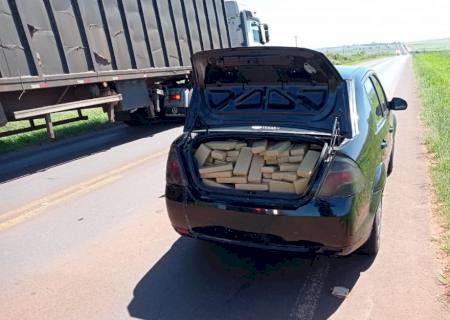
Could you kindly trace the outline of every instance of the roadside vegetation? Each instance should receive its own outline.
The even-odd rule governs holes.
[[[74,122],[57,126],[54,127],[56,138],[55,140],[60,140],[65,138],[101,128],[109,126],[107,115],[103,112],[102,108],[91,109],[83,110],[83,115],[88,116],[88,120]],[[49,142],[46,129],[39,129],[41,130],[32,131],[11,136],[0,138],[0,155],[10,152],[18,150],[30,145]],[[5,126],[0,128],[0,132],[2,132],[29,127],[29,121],[16,121],[14,122],[10,122]],[[69,112],[64,112],[52,114],[52,120],[56,121],[77,117],[77,111],[67,111]],[[34,121],[36,125],[46,124],[45,123],[44,119],[39,119]]]
[[[421,41],[412,42],[408,43],[407,44],[413,52],[437,51],[450,51],[450,38],[446,38],[442,39],[438,39]]]
[[[386,57],[394,55],[390,52],[367,53],[365,52],[357,52],[359,53],[352,54],[328,53],[325,54],[331,62],[336,65],[352,65]]]
[[[382,43],[371,42],[373,43],[359,44],[347,45],[335,47],[330,47],[317,49],[322,52],[336,65],[350,65],[357,64],[372,60],[395,55],[398,54],[406,54],[406,48],[404,44],[400,42]]]
[[[445,220],[446,234],[443,240],[443,249],[450,255],[450,149],[449,145],[450,141],[450,51],[445,52],[419,53],[414,55],[414,65],[419,87],[419,92],[423,102],[424,108],[422,113],[422,117],[426,127],[425,141],[429,151],[432,156],[432,170],[431,168],[432,179],[439,203],[439,208]],[[450,273],[450,265],[448,270]]]

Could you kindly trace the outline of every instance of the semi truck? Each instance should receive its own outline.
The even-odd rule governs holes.
[[[124,121],[130,125],[142,124],[167,114],[166,110],[179,111],[173,103],[179,103],[185,108],[189,99],[189,89],[191,72],[190,57],[195,52],[212,49],[265,44],[269,38],[268,27],[260,22],[250,11],[240,10],[237,1],[220,0],[0,0],[0,127],[11,121],[28,120],[29,128],[1,132],[0,137],[37,129],[46,128],[50,138],[54,138],[53,126],[75,121],[86,120],[83,109],[102,106],[111,122],[118,120]],[[55,122],[51,118],[51,114],[69,110],[78,110],[76,117]],[[35,119],[45,118],[45,125],[35,125]]]
[[[227,25],[229,32],[230,47],[239,47],[260,46],[269,42],[269,29],[267,24],[263,24],[260,20],[252,11],[241,8],[237,1],[224,1]],[[165,86],[166,92],[162,105],[163,117],[185,117],[189,103],[192,90],[192,85],[189,78],[173,82],[169,85]]]

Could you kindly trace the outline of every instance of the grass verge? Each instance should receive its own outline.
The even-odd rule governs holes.
[[[420,94],[424,108],[422,114],[422,118],[426,126],[425,141],[433,160],[431,170],[432,179],[438,200],[440,210],[444,218],[446,231],[443,241],[443,249],[450,255],[450,145],[450,51],[447,52],[422,53],[414,55],[414,66]]]
[[[60,140],[65,138],[101,128],[109,126],[107,115],[103,112],[102,108],[95,108],[83,110],[83,115],[88,116],[88,120],[74,122],[54,127],[56,140]],[[21,149],[27,146],[48,142],[48,139],[46,129],[38,130],[2,138],[0,138],[0,155]],[[29,127],[29,121],[16,121],[14,122],[10,122],[5,126],[0,128],[0,132],[2,132]],[[69,119],[77,116],[77,111],[68,111],[59,113],[52,114],[52,120],[55,121]],[[34,121],[36,125],[44,124],[45,122],[42,118]]]
[[[449,51],[450,49],[450,38],[445,38],[443,39],[438,39],[421,41],[413,42],[408,43],[408,45],[414,52],[435,51]]]
[[[360,53],[347,55],[336,53],[327,53],[326,55],[331,62],[336,65],[352,65],[361,63],[376,59],[384,58],[385,57],[392,56],[392,54],[390,53],[374,53],[372,54],[361,52]]]

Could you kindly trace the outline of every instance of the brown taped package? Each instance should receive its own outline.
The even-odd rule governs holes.
[[[268,141],[266,140],[258,140],[260,141],[255,141],[252,145],[252,153],[255,154],[259,154],[266,151],[268,143]]]
[[[225,160],[227,156],[227,153],[223,151],[217,150],[213,150],[211,153],[211,157],[216,160],[226,161]]]
[[[235,177],[225,178],[218,178],[215,180],[219,183],[230,184],[246,184],[248,181],[246,176],[239,177],[233,176]]]
[[[233,170],[233,166],[230,162],[229,164],[223,165],[215,165],[203,167],[199,169],[199,173],[202,174],[216,172],[225,171],[229,171]]]
[[[211,153],[211,149],[206,146],[205,144],[201,144],[196,151],[194,155],[195,158],[197,162],[198,167],[202,167],[205,164]]]
[[[262,170],[261,170],[264,164],[264,159],[263,157],[258,155],[254,155],[251,164],[248,176],[248,179],[249,183],[260,183],[262,178]]]
[[[251,148],[247,147],[243,147],[240,152],[239,156],[237,160],[233,171],[233,175],[238,176],[247,176],[250,166],[252,159],[253,154],[252,153]]]
[[[316,151],[311,151],[311,150],[306,153],[306,154],[302,162],[298,168],[297,173],[298,176],[308,178],[310,177],[315,166],[320,156],[320,152]]]
[[[295,188],[293,183],[286,182],[280,181],[271,181],[273,182],[269,182],[269,191],[272,192],[291,193],[296,193]]]
[[[299,178],[298,180],[294,181],[294,184],[295,190],[297,194],[302,194],[305,192],[307,185],[309,181],[309,179],[307,178]]]
[[[201,174],[201,178],[209,179],[220,178],[232,177],[232,171],[221,171],[217,172],[207,173]]]
[[[264,166],[261,168],[261,172],[264,173],[272,173],[276,171],[277,167],[273,166]]]
[[[233,150],[236,148],[237,144],[237,142],[235,141],[211,141],[205,143],[207,147],[211,148],[210,149],[226,151]]]
[[[268,184],[237,184],[236,183],[235,188],[239,190],[258,191],[268,191],[269,189],[269,188]]]
[[[291,146],[291,142],[289,141],[282,141],[275,143],[275,144],[268,148],[265,154],[268,156],[279,156],[279,154],[286,150]]]
[[[290,155],[293,156],[303,156],[306,152],[308,148],[309,147],[305,144],[295,144],[290,150]]]

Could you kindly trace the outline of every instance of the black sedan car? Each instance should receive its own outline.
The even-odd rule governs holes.
[[[183,236],[231,244],[279,250],[346,255],[358,249],[369,254],[376,254],[379,248],[383,190],[393,166],[396,119],[392,111],[406,109],[408,103],[399,97],[388,101],[381,84],[374,71],[361,67],[334,67],[323,54],[312,50],[299,48],[267,47],[263,48],[241,48],[207,51],[195,54],[192,59],[194,74],[194,89],[183,133],[172,145],[167,165],[166,205],[173,228]]]

